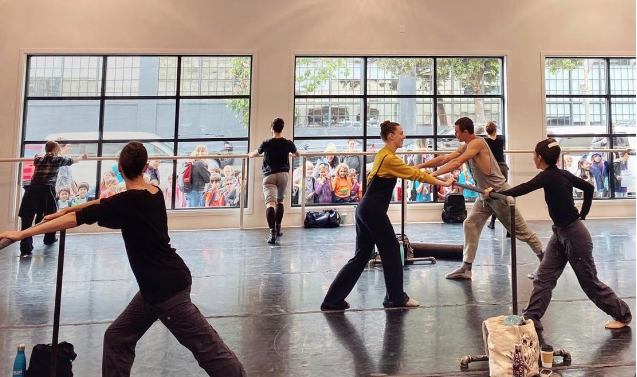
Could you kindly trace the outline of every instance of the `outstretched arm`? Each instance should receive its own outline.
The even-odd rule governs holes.
[[[27,237],[31,237],[36,235],[50,233],[71,228],[77,227],[76,213],[71,212],[50,221],[44,222],[22,231],[7,231],[0,233],[0,238],[8,238],[15,241],[21,240]]]
[[[448,156],[453,156],[445,164],[431,174],[434,176],[439,176],[453,171],[460,168],[464,163],[471,159],[475,157],[485,145],[476,139],[472,140],[474,141],[469,142],[465,151],[461,154],[460,149],[464,147],[462,146],[455,152]]]
[[[457,150],[451,153],[439,156],[429,160],[416,166],[416,168],[420,169],[425,168],[431,168],[440,166],[447,163],[453,159],[461,155],[461,149],[465,146],[460,146]]]

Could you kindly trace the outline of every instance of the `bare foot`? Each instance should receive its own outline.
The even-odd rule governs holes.
[[[610,320],[605,324],[605,328],[608,329],[619,329],[627,326],[630,324],[630,320],[629,322],[623,322],[615,320]]]
[[[418,301],[413,299],[414,298],[410,298],[405,304],[405,307],[417,307],[419,306],[419,302]]]

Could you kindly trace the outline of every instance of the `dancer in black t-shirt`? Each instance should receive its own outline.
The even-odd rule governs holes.
[[[68,207],[57,213],[44,217],[46,222],[22,231],[12,231],[0,233],[0,237],[18,240],[38,234],[53,232],[96,222],[101,226],[121,230],[130,264],[140,289],[124,311],[107,329],[104,338],[102,369],[102,376],[129,376],[134,360],[136,343],[158,318],[178,340],[191,351],[201,367],[211,376],[246,376],[243,367],[235,355],[227,346],[190,299],[190,293],[192,281],[190,271],[182,259],[170,245],[165,206],[162,190],[144,182],[142,173],[148,158],[146,149],[140,142],[129,142],[119,154],[118,169],[125,181],[127,190],[108,198],[95,200],[73,207]]]
[[[284,120],[280,118],[275,118],[271,124],[272,138],[263,141],[257,150],[249,153],[250,158],[259,155],[264,154],[262,169],[263,175],[263,189],[266,205],[266,218],[270,231],[267,243],[274,244],[277,236],[282,236],[281,226],[284,210],[283,200],[285,196],[290,168],[289,161],[289,153],[299,158],[300,154],[293,142],[282,137],[281,133],[284,127]]]

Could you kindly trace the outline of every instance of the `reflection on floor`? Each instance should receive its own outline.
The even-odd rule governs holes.
[[[319,311],[321,301],[336,273],[353,253],[355,229],[351,226],[317,231],[290,227],[274,248],[265,244],[266,230],[226,230],[171,233],[172,242],[194,274],[192,299],[244,364],[249,375],[339,376],[368,375],[373,373],[460,376],[459,361],[463,355],[483,353],[481,320],[510,311],[510,245],[501,228],[483,230],[472,281],[448,281],[443,275],[456,267],[459,262],[439,260],[437,264],[412,265],[405,268],[405,291],[423,304],[414,310],[383,310],[384,283],[381,266],[366,270],[348,299],[353,308],[345,313],[324,314]],[[76,376],[100,376],[102,339],[104,331],[138,290],[127,260],[120,235],[107,235],[74,235],[67,238],[60,339],[74,343],[78,357],[73,367]],[[553,300],[543,321],[547,343],[571,351],[573,366],[555,371],[564,376],[633,376],[635,372],[635,343],[631,328],[615,332],[603,329],[607,316],[586,298],[569,266],[554,291]],[[13,362],[16,344],[27,343],[27,358],[34,344],[50,342],[58,248],[37,247],[31,259],[19,260],[16,244],[0,253],[0,374],[6,375]],[[589,220],[585,222],[593,235],[598,276],[626,300],[635,313],[635,219],[625,220]],[[133,376],[203,375],[191,354],[176,341],[166,329],[157,322],[138,343]],[[462,226],[442,224],[415,224],[405,227],[410,240],[455,244],[462,241]],[[531,283],[525,276],[536,267],[537,260],[525,243],[518,242],[519,300],[521,309],[528,299]],[[530,223],[545,244],[551,233],[549,222]],[[487,363],[472,363],[466,375],[486,376]]]

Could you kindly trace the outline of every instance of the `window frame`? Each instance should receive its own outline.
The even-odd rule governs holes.
[[[612,107],[613,103],[613,99],[633,99],[637,98],[637,94],[611,94],[611,60],[618,59],[636,59],[636,56],[589,56],[548,54],[543,56],[542,62],[544,111],[543,134],[548,137],[548,116],[547,107],[549,103],[548,99],[552,98],[559,99],[569,100],[575,98],[592,99],[605,100],[606,132],[602,133],[589,132],[587,133],[568,133],[550,134],[551,137],[562,138],[566,137],[570,138],[583,137],[604,137],[608,139],[608,149],[614,149],[615,137],[619,136],[629,138],[635,138],[637,133],[627,134],[612,133],[613,116]],[[596,59],[604,61],[605,65],[605,94],[547,94],[546,63],[548,59]],[[610,192],[609,196],[600,198],[594,196],[593,200],[600,200],[635,199],[634,197],[623,197],[619,198],[615,196],[614,163],[614,153],[609,153],[608,163],[609,169],[608,189]],[[569,72],[569,91],[571,88],[571,72]],[[583,200],[580,198],[573,198],[576,200]]]
[[[99,101],[99,115],[97,135],[97,140],[68,140],[68,144],[97,144],[97,157],[102,157],[104,144],[126,143],[126,140],[110,139],[104,139],[105,111],[107,100],[112,103],[122,100],[170,100],[175,102],[174,137],[145,139],[142,142],[160,142],[172,145],[174,154],[177,155],[180,143],[198,142],[202,143],[211,142],[226,142],[239,141],[246,142],[249,152],[251,144],[251,135],[254,74],[254,54],[250,53],[224,54],[197,54],[153,53],[149,54],[117,53],[113,54],[91,53],[27,53],[26,57],[24,89],[23,93],[20,146],[20,156],[23,158],[27,145],[44,144],[47,140],[31,139],[26,140],[27,132],[28,107],[29,101]],[[92,96],[34,96],[29,94],[30,82],[31,63],[33,57],[93,57],[102,58],[101,66],[98,70],[100,83],[99,94]],[[122,57],[177,57],[175,95],[106,95],[107,87],[108,63],[109,57],[113,58]],[[180,103],[182,99],[214,99],[219,100],[248,99],[248,119],[247,132],[245,137],[215,137],[193,138],[179,138]],[[249,58],[249,70],[248,94],[236,95],[219,95],[215,94],[203,95],[181,95],[182,59],[195,57],[225,58]],[[97,165],[95,183],[96,198],[99,193],[99,188],[103,165],[100,161]],[[217,207],[201,207],[175,208],[176,195],[172,194],[170,210],[199,210]],[[178,177],[178,160],[172,160],[172,172],[174,177]],[[174,194],[177,184],[177,179],[173,179],[171,190]],[[248,188],[244,188],[246,208],[248,203]],[[249,178],[249,168],[246,163],[245,179]],[[161,83],[161,74],[156,79]],[[229,207],[229,209],[238,209],[238,207]]]
[[[367,123],[368,119],[368,99],[385,99],[392,100],[404,98],[413,98],[432,102],[432,134],[409,134],[408,139],[426,139],[431,140],[433,151],[444,150],[438,148],[438,142],[443,139],[455,138],[455,135],[439,135],[438,105],[445,105],[444,99],[473,99],[477,98],[488,99],[492,98],[500,100],[501,108],[501,121],[498,125],[499,133],[504,139],[506,145],[506,71],[505,66],[506,60],[504,55],[386,55],[318,55],[298,54],[294,56],[293,109],[297,106],[296,99],[340,99],[361,100],[361,118],[362,134],[351,134],[332,136],[296,136],[296,116],[294,116],[293,141],[320,140],[328,141],[333,140],[344,140],[351,139],[362,140],[362,151],[367,151],[368,141],[378,139],[379,135],[369,135]],[[327,95],[297,94],[296,89],[298,59],[307,59],[331,58],[336,59],[361,59],[361,94]],[[393,59],[432,59],[432,90],[430,94],[391,95],[387,94],[368,94],[367,81],[368,59]],[[470,59],[498,59],[500,63],[500,94],[438,94],[438,59]],[[438,195],[433,195],[431,202],[417,202],[409,201],[408,204],[421,204],[442,203],[437,199]],[[289,194],[291,207],[301,207],[301,203],[297,204],[292,202],[293,187]],[[355,205],[358,203],[330,203],[331,206]],[[366,155],[362,157],[364,167],[368,163],[370,156]],[[366,187],[366,179],[360,179],[363,191]],[[314,206],[326,205],[314,203],[309,205]],[[439,187],[433,185],[436,193]]]

